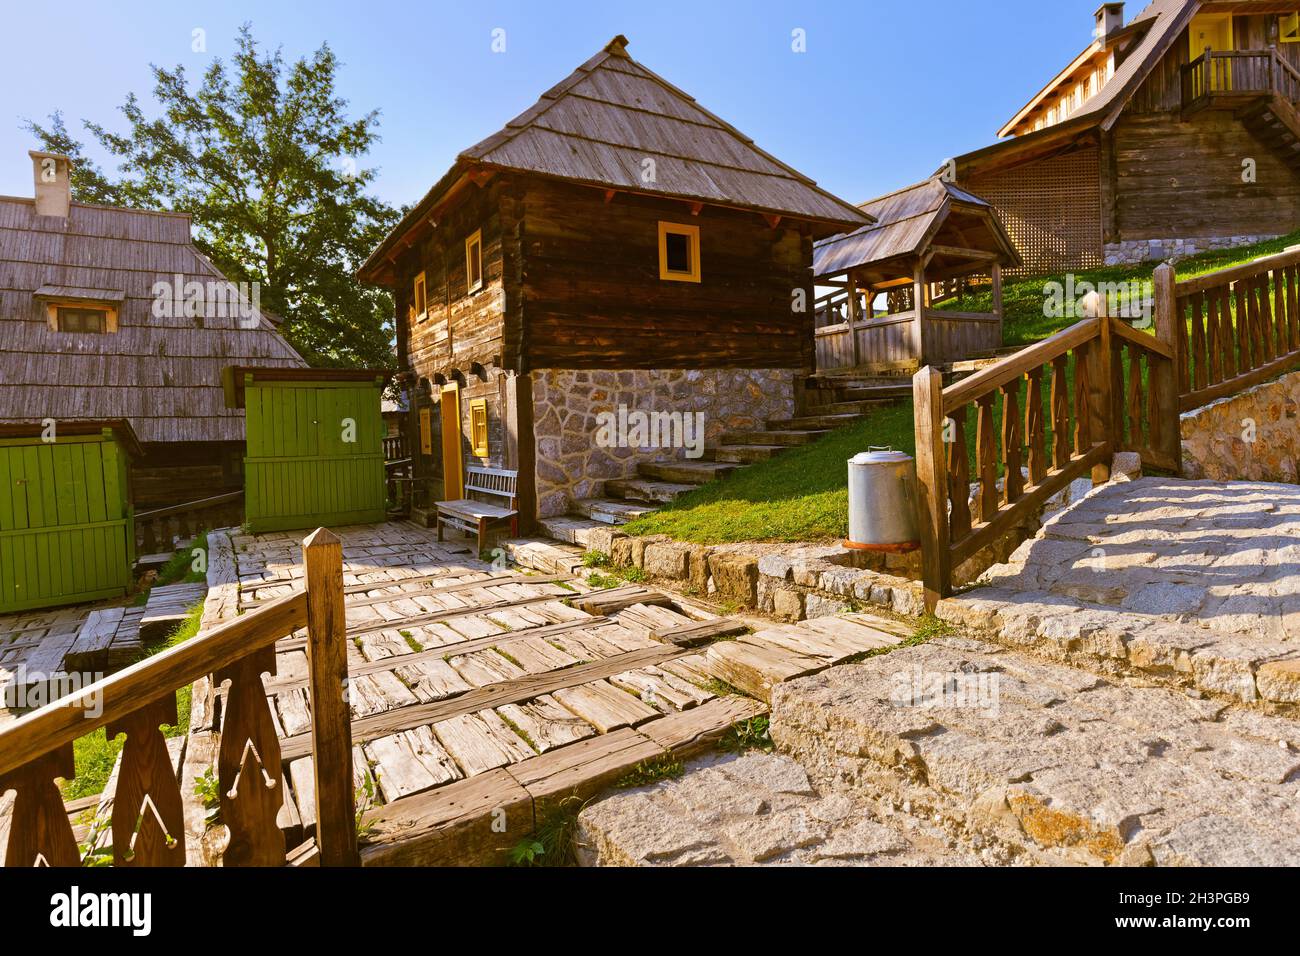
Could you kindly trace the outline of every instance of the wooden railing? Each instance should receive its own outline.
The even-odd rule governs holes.
[[[1297,270],[1300,265],[1300,250],[1271,256],[1231,268],[1175,283],[1172,269],[1166,279],[1177,316],[1180,408],[1184,411],[1236,393],[1300,365],[1300,305]]]
[[[352,771],[341,543],[333,533],[320,528],[303,542],[307,590],[272,602],[21,717],[0,730],[0,791],[15,789],[5,866],[79,866],[81,857],[55,778],[74,778],[73,742],[101,727],[111,736],[126,733],[111,811],[112,857],[117,866],[182,866],[187,860],[181,791],[160,727],[177,722],[176,690],[210,674],[215,682],[231,681],[224,702],[218,763],[220,820],[230,833],[222,859],[223,866],[284,865],[286,858],[285,838],[276,821],[285,794],[279,744],[261,675],[275,673],[275,641],[303,627],[307,629],[318,858],[322,866],[358,864]]]
[[[170,552],[176,539],[188,540],[204,529],[237,526],[243,523],[244,507],[244,491],[239,491],[136,514],[134,518],[137,553],[143,555],[163,551]]]
[[[1180,445],[1177,423],[1176,339],[1170,307],[1160,310],[1161,292],[1156,288],[1156,335],[1149,335],[1110,315],[1105,299],[1093,293],[1088,304],[1089,318],[945,388],[939,371],[927,365],[913,378],[919,519],[923,551],[923,577],[928,608],[953,591],[953,569],[1036,516],[1044,503],[1074,480],[1090,472],[1095,483],[1107,480],[1112,453],[1119,450],[1137,450],[1146,462],[1177,470]],[[972,475],[979,486],[973,514],[969,501]],[[975,429],[973,463],[966,437]]]
[[[1215,95],[1253,95],[1276,93],[1293,102],[1300,98],[1300,74],[1273,48],[1266,50],[1234,51],[1207,51],[1181,68],[1182,104],[1184,109],[1201,105]]]
[[[382,445],[384,460],[389,462],[409,457],[406,438],[405,434],[399,434],[394,436],[386,436],[382,438]]]

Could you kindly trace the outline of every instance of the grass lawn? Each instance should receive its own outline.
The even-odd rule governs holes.
[[[833,432],[811,445],[795,447],[770,460],[746,467],[724,481],[707,484],[649,515],[625,526],[623,530],[636,535],[665,534],[679,540],[707,544],[743,541],[831,541],[847,535],[847,460],[870,445],[887,445],[914,455],[913,412],[910,400],[872,413],[868,418]],[[1044,316],[1044,285],[1052,280],[1065,284],[1065,275],[1008,282],[1004,285],[1004,344],[1028,345],[1076,322],[1074,318],[1055,319]],[[1300,231],[1287,236],[1248,247],[1199,255],[1177,263],[1177,276],[1182,279],[1249,261],[1300,242]],[[1074,283],[1149,281],[1154,266],[1103,268],[1076,274]],[[992,293],[982,292],[947,301],[944,307],[964,311],[990,311]],[[975,436],[974,419],[968,419],[966,437],[972,461]],[[1042,386],[1045,403],[1049,393],[1046,377]],[[1051,417],[1047,415],[1049,449]],[[1024,405],[1024,386],[1022,382],[1021,409]]]
[[[74,741],[75,778],[64,781],[62,789],[65,801],[102,793],[125,738],[120,736],[109,741],[103,728]],[[188,545],[178,550],[170,561],[160,570],[155,586],[184,582],[192,583],[204,580],[205,574],[191,570],[194,548],[206,549],[206,531]],[[198,633],[202,607],[201,603],[191,608],[185,620],[165,639],[145,647],[145,655],[153,655],[183,642]],[[177,724],[163,728],[164,737],[179,737],[187,731],[191,700],[190,686],[177,690]],[[147,590],[137,597],[136,604],[142,604],[147,598]]]

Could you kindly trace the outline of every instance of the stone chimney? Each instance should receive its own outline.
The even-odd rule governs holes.
[[[1103,40],[1124,26],[1124,2],[1119,2],[1103,3],[1095,13],[1096,25],[1094,35],[1096,39]]]
[[[28,151],[33,163],[36,214],[43,216],[55,216],[65,218],[69,215],[71,198],[70,193],[70,173],[71,161],[68,156],[38,151]]]

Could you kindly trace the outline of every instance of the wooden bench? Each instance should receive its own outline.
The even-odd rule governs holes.
[[[512,537],[518,535],[517,487],[518,471],[470,466],[466,469],[464,492],[498,498],[506,504],[501,505],[470,498],[436,502],[438,539],[443,541],[443,526],[447,525],[477,536],[480,553],[484,549],[487,530],[490,524],[509,519]]]

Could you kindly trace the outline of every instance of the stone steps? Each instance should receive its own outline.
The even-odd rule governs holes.
[[[805,430],[820,434],[841,427],[851,424],[863,417],[859,414],[853,413],[833,413],[829,414],[812,414],[789,419],[774,419],[767,422],[768,427],[775,431],[798,431],[807,433]]]
[[[1300,710],[1300,648],[1293,640],[1300,618],[1293,596],[1300,584],[1294,541],[1300,540],[1300,487],[1248,482],[1197,482],[1151,477],[1108,484],[1049,518],[1036,537],[1023,542],[1006,564],[993,566],[982,576],[987,585],[940,602],[935,613],[974,634],[1047,659],[1067,662],[1099,674],[1132,677],[1227,700],[1264,701],[1287,709]]]
[[[691,485],[700,485],[726,476],[738,469],[738,464],[727,462],[689,461],[666,461],[664,462],[643,462],[638,465],[637,471],[640,476],[659,481]]]
[[[654,506],[640,505],[628,501],[606,498],[593,498],[574,501],[571,510],[571,514],[581,515],[594,521],[614,525],[624,524],[656,510]]]
[[[656,481],[642,478],[628,478],[624,479],[610,479],[605,482],[605,492],[608,497],[650,503],[668,503],[680,495],[692,490],[697,486],[693,484],[688,484]]]
[[[791,446],[780,444],[729,444],[715,447],[709,451],[712,461],[726,463],[749,464],[768,460],[787,450]]]
[[[769,430],[731,433],[724,433],[720,439],[724,445],[742,445],[747,444],[796,446],[810,443],[828,433],[829,429],[774,428]],[[848,416],[849,421],[855,416]]]
[[[771,701],[771,734],[780,751],[796,759],[822,793],[837,792],[937,824],[957,842],[994,862],[1150,865],[1295,865],[1300,863],[1300,810],[1292,799],[1300,765],[1300,722],[1190,696],[1170,689],[1116,682],[1063,665],[1043,662],[988,643],[958,637],[945,637],[774,686]]]

